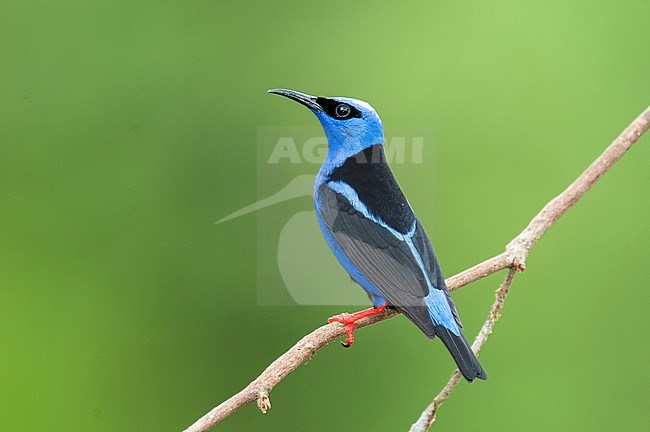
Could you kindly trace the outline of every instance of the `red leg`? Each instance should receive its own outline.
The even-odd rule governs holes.
[[[354,343],[354,336],[355,322],[363,318],[380,313],[386,308],[386,303],[376,308],[365,309],[354,313],[344,313],[330,317],[327,322],[329,323],[338,322],[345,325],[346,334],[346,338],[345,342],[341,342],[342,346],[348,348]]]

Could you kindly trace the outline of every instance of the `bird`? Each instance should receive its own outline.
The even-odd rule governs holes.
[[[344,313],[329,318],[328,323],[337,322],[345,326],[346,338],[342,346],[349,347],[354,341],[354,323],[361,318],[380,313],[387,307],[396,309],[408,318],[430,339],[439,338],[447,348],[464,378],[470,383],[477,378],[485,380],[487,375],[462,333],[462,324],[427,234],[412,209],[386,161],[382,122],[376,111],[367,102],[345,97],[318,97],[292,90],[278,88],[267,91],[288,98],[305,106],[314,113],[322,125],[328,144],[327,154],[314,180],[313,197],[317,221],[327,244],[339,262],[353,280],[365,290],[374,307],[353,313]]]

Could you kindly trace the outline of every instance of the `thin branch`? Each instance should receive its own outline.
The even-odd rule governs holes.
[[[256,401],[260,409],[264,414],[270,407],[270,402],[268,398],[268,393],[291,372],[308,360],[322,347],[345,334],[345,327],[336,322],[322,326],[303,338],[264,370],[262,374],[241,391],[212,410],[187,429],[184,432],[204,432],[245,405]],[[355,323],[357,329],[392,317],[398,314],[395,310],[386,309],[383,313],[361,319]]]
[[[501,286],[496,292],[496,298],[485,323],[476,338],[472,346],[473,352],[478,353],[495,325],[513,279],[515,270],[523,271],[525,267],[525,261],[530,250],[550,227],[596,183],[650,127],[650,107],[648,107],[629,125],[577,179],[559,195],[552,200],[534,217],[526,228],[506,246],[505,258],[497,256],[456,276],[460,279],[466,274],[470,275],[481,274],[487,270],[481,266],[490,260],[496,269],[512,258],[510,265],[510,270]],[[427,432],[435,420],[439,408],[449,396],[461,379],[460,373],[457,369],[452,375],[446,385],[422,413],[417,421],[412,426],[409,432]]]
[[[507,246],[507,250],[514,251],[514,254],[526,257],[529,251],[554,223],[588,191],[637,141],[650,127],[650,107],[648,107],[608,146],[605,150],[576,180],[559,195],[552,200],[538,213],[524,230]],[[517,264],[525,265],[525,261]]]
[[[478,280],[506,268],[511,267],[514,261],[514,256],[509,252],[504,252],[498,255],[480,263],[456,275],[450,277],[446,279],[446,283],[450,291],[453,291]]]
[[[472,350],[476,353],[478,353],[487,340],[500,316],[500,312],[503,307],[505,300],[517,270],[514,267],[509,269],[502,283],[499,288],[495,293],[495,300],[486,319],[484,324],[475,339],[472,345]],[[411,426],[409,432],[424,432],[428,431],[431,425],[435,420],[439,408],[451,394],[462,378],[462,376],[457,368],[447,383],[434,399],[427,407],[420,416],[418,420]]]
[[[650,126],[650,106],[621,133],[621,134],[564,192],[549,202],[524,230],[507,245],[506,251],[452,277],[446,281],[451,291],[506,268],[511,268],[497,293],[497,298],[483,327],[472,345],[475,352],[483,345],[495,322],[513,278],[515,271],[523,271],[529,251],[552,225],[591,188],[599,178],[613,166]],[[301,364],[308,360],[321,348],[330,342],[344,335],[344,326],[338,323],[333,323],[322,326],[306,336],[266,368],[262,374],[241,391],[210,411],[185,430],[185,432],[204,432],[245,405],[256,401],[259,408],[264,414],[270,407],[269,393],[274,387]],[[421,422],[426,427],[417,431],[426,431],[433,421],[438,408],[449,395],[461,377],[456,371],[446,386],[423,413],[417,423]],[[362,319],[355,324],[357,329],[395,316],[399,314],[391,309],[380,314]]]

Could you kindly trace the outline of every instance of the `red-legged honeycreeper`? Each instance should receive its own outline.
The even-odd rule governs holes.
[[[360,318],[380,312],[387,306],[396,308],[413,322],[429,338],[439,337],[448,349],[465,379],[471,382],[476,378],[487,379],[486,374],[461,332],[462,325],[429,240],[422,226],[416,217],[386,162],[383,146],[384,140],[381,120],[373,108],[364,101],[341,97],[329,98],[312,96],[287,89],[273,89],[268,92],[287,97],[309,108],[320,121],[328,141],[328,153],[317,175],[314,186],[314,202],[319,225],[327,243],[338,260],[351,277],[366,291],[374,307],[370,309],[351,314],[346,313],[330,318],[329,322],[340,322],[346,325],[347,336],[345,346],[349,346],[353,341],[354,322]]]

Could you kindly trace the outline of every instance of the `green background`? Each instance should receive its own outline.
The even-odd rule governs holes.
[[[433,127],[436,132],[435,158],[426,159],[428,173],[395,166],[399,181],[433,238],[447,276],[500,252],[544,204],[573,180],[650,101],[649,2],[391,2],[55,1],[0,1],[0,8],[0,430],[178,431],[245,385],[283,351],[342,307],[261,307],[256,305],[255,215],[215,226],[215,220],[256,200],[256,128],[263,125],[313,125],[316,120],[307,112],[264,91],[282,86],[319,94],[352,96],[371,102],[388,125]],[[649,428],[648,311],[650,140],[645,136],[603,180],[545,236],[529,256],[528,271],[516,279],[502,317],[480,357],[490,381],[461,385],[441,411],[436,430],[640,430]],[[265,416],[249,405],[222,423],[217,430],[406,431],[454,369],[441,343],[431,343],[402,316],[361,331],[351,351],[332,343],[281,383],[272,394],[273,409]],[[502,275],[495,275],[454,293],[469,338],[480,328]]]

